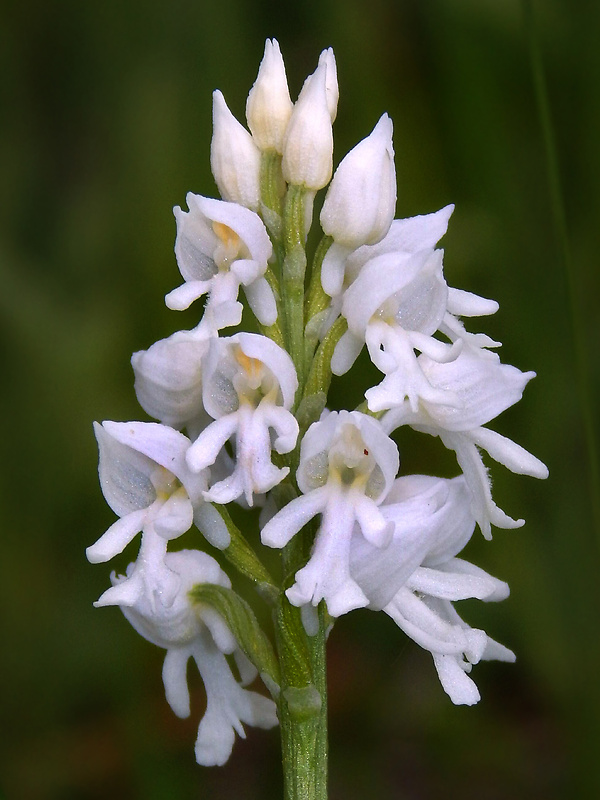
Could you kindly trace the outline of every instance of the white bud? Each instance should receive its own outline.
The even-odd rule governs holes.
[[[285,133],[293,108],[293,104],[290,98],[284,63],[277,40],[266,40],[263,59],[260,65],[257,78],[248,96],[246,107],[246,116],[249,128],[258,147],[262,150],[272,149],[281,154],[283,150],[283,144]]]
[[[217,89],[213,94],[213,135],[211,145],[211,168],[221,196],[227,201],[238,203],[254,211],[258,211],[260,194],[260,152],[249,133],[231,113],[221,92]]]
[[[339,97],[339,91],[337,77],[337,68],[334,54],[332,48],[328,48],[320,54],[318,65],[324,64],[326,69],[326,87],[327,103],[332,123],[336,120],[337,108]]]
[[[334,239],[337,243],[353,249],[365,244],[376,244],[387,234],[394,216],[396,200],[396,179],[392,138],[392,123],[388,115],[384,114],[370,135],[353,148],[345,157],[338,167],[328,190],[320,216],[323,231]]]
[[[327,95],[327,65],[323,62],[312,75],[307,78],[291,115],[284,142],[282,167],[284,179],[289,183],[300,185],[314,191],[324,187],[331,180],[333,152],[333,139],[332,124]]]

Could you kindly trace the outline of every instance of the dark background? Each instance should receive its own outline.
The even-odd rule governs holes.
[[[83,552],[115,519],[99,492],[91,420],[144,418],[134,396],[129,354],[196,320],[165,309],[162,295],[180,282],[172,250],[175,228],[171,206],[184,203],[186,191],[216,194],[209,168],[212,89],[220,87],[240,120],[268,35],[280,39],[293,98],[325,46],[335,47],[341,92],[336,131],[335,163],[388,111],[394,122],[399,216],[430,212],[452,201],[457,207],[444,243],[447,282],[500,301],[500,313],[471,325],[503,341],[502,360],[538,373],[521,403],[492,425],[541,457],[551,468],[546,483],[515,476],[493,465],[495,499],[513,516],[528,519],[524,530],[497,531],[491,544],[476,536],[465,555],[511,584],[512,597],[498,606],[463,603],[464,616],[518,653],[516,665],[481,664],[473,672],[484,699],[474,708],[454,707],[439,686],[430,658],[383,616],[361,611],[341,620],[330,639],[331,799],[477,800],[594,797],[600,783],[598,546],[589,497],[590,481],[564,261],[554,218],[521,4],[512,0],[323,0],[292,4],[263,0],[57,2],[6,3],[0,33],[0,315],[2,453],[0,614],[2,619],[0,782],[9,800],[188,800],[202,798],[279,798],[278,733],[250,730],[225,768],[202,769],[193,762],[193,742],[204,699],[197,679],[191,721],[179,722],[165,703],[160,674],[163,653],[135,635],[116,608],[93,610],[92,603],[108,585],[109,566],[89,566]],[[598,198],[600,182],[600,3],[550,0],[536,4],[537,32],[544,59],[569,232],[576,315],[585,343],[584,361],[594,418],[598,401]],[[403,472],[456,470],[437,442],[415,435],[400,438]]]

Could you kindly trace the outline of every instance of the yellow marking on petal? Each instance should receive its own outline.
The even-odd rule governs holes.
[[[246,373],[248,377],[252,382],[262,377],[263,362],[257,359],[248,356],[238,347],[234,349],[235,359]]]
[[[228,226],[223,223],[214,221],[212,224],[213,229],[215,233],[224,244],[229,247],[234,246],[239,246],[240,238],[236,232]]]
[[[226,268],[239,257],[243,244],[238,234],[231,228],[223,223],[213,221],[212,226],[214,232],[220,241],[215,250],[214,255],[215,261],[219,268]]]

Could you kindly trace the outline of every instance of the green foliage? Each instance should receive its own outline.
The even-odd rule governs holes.
[[[276,698],[281,680],[277,658],[270,642],[257,620],[249,604],[231,589],[211,584],[198,584],[189,593],[193,602],[199,605],[207,605],[214,609],[224,618],[243,652],[256,668],[261,676],[265,676],[269,679],[265,683]]]

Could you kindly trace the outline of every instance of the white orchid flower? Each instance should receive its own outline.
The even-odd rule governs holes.
[[[233,473],[214,484],[203,494],[206,499],[219,503],[226,503],[243,496],[249,505],[253,505],[253,495],[265,493],[283,480],[289,471],[288,467],[277,467],[271,462],[271,449],[281,454],[289,452],[294,448],[298,434],[298,423],[290,411],[298,385],[296,373],[290,356],[272,340],[257,334],[241,333],[232,337],[212,339],[206,362],[203,383],[203,397],[204,407],[213,420],[198,437],[187,453],[187,463],[192,470],[200,472],[214,463],[227,441],[231,439],[234,443],[236,458]],[[271,440],[271,429],[276,435]]]
[[[419,350],[440,361],[454,360],[461,348],[462,342],[450,345],[433,338],[446,313],[448,290],[442,271],[442,250],[426,250],[415,253],[392,253],[379,255],[365,264],[357,278],[344,294],[342,313],[348,322],[348,330],[338,342],[332,360],[332,372],[342,374],[351,367],[365,342],[372,361],[386,376],[379,385],[370,389],[366,394],[370,409],[377,411],[395,406],[408,397],[412,407],[416,407],[419,398],[424,397],[433,402],[443,400],[443,390],[432,388],[420,368],[415,351]]]
[[[220,516],[202,497],[207,485],[208,472],[194,473],[187,467],[185,456],[190,444],[189,439],[179,432],[157,423],[105,421],[101,426],[96,422],[94,426],[99,448],[99,474],[102,491],[108,504],[119,518],[86,552],[89,561],[96,563],[106,562],[124,550],[138,533],[152,530],[166,541],[178,537],[187,531],[194,522],[215,546],[226,547],[229,542],[229,533]]]
[[[143,409],[152,417],[167,425],[177,429],[187,428],[191,435],[199,433],[209,421],[202,405],[202,365],[209,346],[209,339],[205,333],[196,331],[179,331],[167,338],[156,342],[147,350],[134,353],[131,360],[135,376],[135,389],[138,400]]]
[[[455,704],[475,704],[481,697],[469,674],[473,665],[484,659],[514,661],[514,654],[479,630],[473,629],[464,623],[452,606],[453,601],[470,598],[491,601],[501,601],[510,594],[507,584],[490,576],[482,570],[456,556],[470,540],[476,522],[470,509],[470,494],[463,476],[449,480],[417,475],[398,478],[380,510],[388,518],[394,521],[394,534],[389,547],[379,550],[367,544],[355,529],[351,552],[351,573],[369,599],[369,609],[385,611],[409,637],[422,647],[431,652],[442,686]]]
[[[496,460],[514,472],[544,479],[549,472],[543,463],[523,448],[497,433],[482,426],[521,399],[525,386],[536,374],[532,372],[523,373],[515,367],[501,363],[496,354],[467,347],[452,363],[439,363],[424,355],[418,356],[419,366],[430,385],[446,394],[446,401],[432,402],[421,396],[416,410],[406,401],[388,412],[382,420],[384,428],[390,432],[402,425],[407,424],[419,431],[439,436],[446,447],[454,450],[470,490],[473,513],[485,537],[491,538],[491,524],[504,528],[515,528],[524,524],[524,520],[513,520],[496,506],[491,495],[491,483],[478,448],[484,449]]]
[[[207,329],[210,335],[215,335],[220,328],[240,324],[243,306],[238,301],[239,287],[243,284],[249,304],[259,321],[265,325],[272,325],[278,316],[274,295],[264,276],[272,250],[272,245],[262,220],[252,211],[240,205],[188,193],[186,198],[190,211],[184,212],[178,206],[174,209],[177,225],[175,252],[179,268],[186,282],[168,294],[164,300],[170,309],[183,310],[204,294],[208,294],[204,315],[199,327]]]
[[[424,566],[417,569],[384,610],[408,636],[425,649],[431,652],[440,681],[453,703],[471,705],[479,701],[480,695],[474,682],[468,675],[475,664],[482,660],[515,661],[514,653],[492,639],[483,631],[469,627],[453,608],[452,601],[475,598],[486,601],[501,601],[509,595],[508,585],[466,561],[456,558],[450,558],[435,568]]]
[[[387,547],[379,548],[368,542],[361,534],[359,527],[355,525],[350,548],[350,573],[369,599],[370,609],[381,609],[390,602],[407,580],[426,558],[430,561],[440,552],[444,552],[448,542],[459,551],[470,539],[476,523],[470,510],[470,494],[463,476],[447,479],[421,475],[410,475],[397,478],[379,508],[383,517],[393,525],[393,536]]]
[[[316,605],[325,598],[331,616],[338,616],[355,608],[367,605],[368,599],[350,573],[350,544],[356,522],[363,537],[376,547],[383,547],[389,543],[394,525],[381,514],[380,506],[389,491],[398,470],[399,457],[396,445],[384,432],[378,421],[359,412],[340,411],[330,413],[309,428],[302,441],[299,468],[297,474],[298,485],[303,494],[283,507],[261,530],[261,540],[267,546],[281,548],[315,516],[321,513],[322,519],[308,563],[296,573],[294,585],[285,592],[291,603],[297,606],[308,604]]]
[[[269,729],[277,724],[276,708],[272,700],[244,688],[234,677],[225,655],[232,653],[242,666],[246,683],[257,674],[238,648],[237,643],[223,619],[211,608],[191,604],[187,594],[197,584],[209,583],[231,588],[230,581],[214,559],[200,551],[190,549],[166,554],[166,541],[153,531],[145,533],[141,552],[136,562],[129,565],[126,576],[112,578],[114,585],[96,602],[96,606],[118,605],[135,630],[152,643],[167,650],[163,668],[163,679],[167,701],[177,716],[184,718],[190,716],[190,700],[186,672],[189,658],[195,661],[206,691],[207,707],[199,726],[195,750],[197,763],[208,766],[225,764],[231,753],[236,733],[245,739],[242,723]],[[176,590],[166,593],[163,589],[171,581]]]

